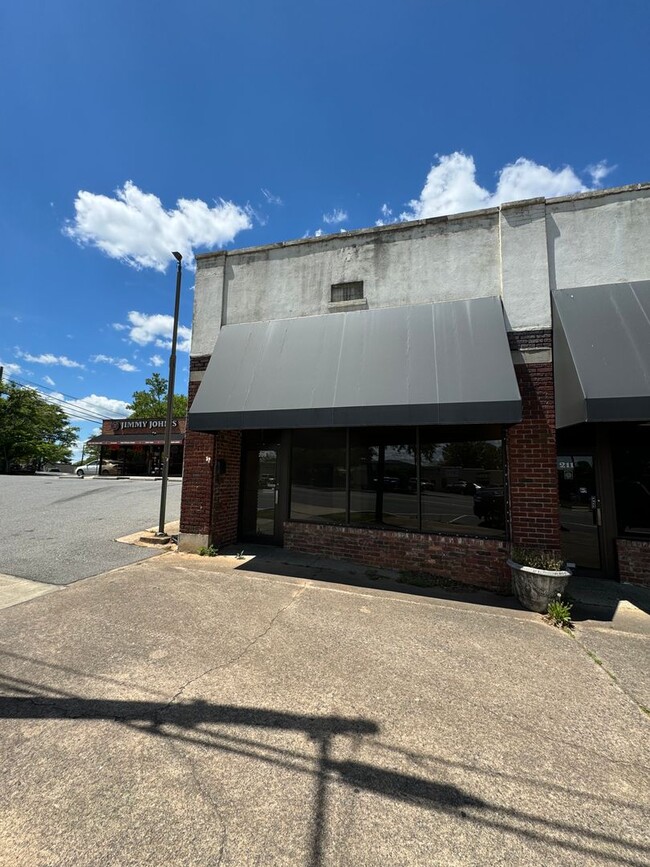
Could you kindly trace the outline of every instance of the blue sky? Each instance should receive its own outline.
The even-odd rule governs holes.
[[[0,360],[9,376],[79,401],[86,415],[119,415],[134,392],[155,369],[166,376],[174,285],[171,249],[185,254],[177,392],[186,390],[193,284],[192,251],[248,246],[485,206],[499,201],[649,181],[650,4],[645,0],[524,3],[519,0],[239,0],[231,3],[205,0],[113,0],[109,2],[22,0],[0,11],[0,174],[2,261],[0,281]],[[82,419],[82,437],[96,426]]]

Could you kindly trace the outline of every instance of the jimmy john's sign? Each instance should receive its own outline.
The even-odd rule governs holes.
[[[166,419],[129,419],[127,420],[114,420],[111,424],[111,428],[115,433],[125,431],[147,433],[163,431],[166,427]],[[172,419],[172,430],[178,429],[178,419]]]

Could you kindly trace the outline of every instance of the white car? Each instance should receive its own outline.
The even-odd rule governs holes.
[[[98,461],[83,465],[77,468],[76,474],[79,478],[83,478],[86,475],[95,476],[100,473],[100,465]],[[118,469],[114,463],[109,461],[104,461],[101,466],[101,475],[117,475]]]

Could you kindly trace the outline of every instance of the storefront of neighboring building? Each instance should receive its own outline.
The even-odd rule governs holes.
[[[99,473],[104,475],[157,476],[162,474],[162,457],[166,423],[166,419],[109,419],[103,421],[101,435],[91,438],[87,444],[100,448],[100,462]],[[175,418],[172,422],[169,469],[169,476],[181,476],[183,459],[183,443],[186,430],[186,419]]]
[[[508,588],[507,560],[512,544],[560,552],[585,573],[650,585],[650,205],[650,184],[548,200],[534,199],[477,212],[238,251],[198,256],[181,516],[181,548],[254,540],[411,572],[424,572],[497,589]]]

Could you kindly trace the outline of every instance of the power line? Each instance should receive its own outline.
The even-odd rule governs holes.
[[[103,421],[105,417],[89,406],[84,405],[88,399],[77,398],[54,389],[34,383],[28,380],[20,380],[12,379],[10,381],[19,386],[26,387],[35,387],[38,392],[41,396],[52,404],[60,406],[65,411],[69,414],[74,413],[77,417],[82,418],[87,421]],[[43,388],[56,393],[48,394],[44,393]],[[115,417],[126,418],[124,415],[115,415]],[[65,396],[71,400],[64,400]]]
[[[82,402],[86,399],[79,398],[63,392],[58,389],[49,386],[43,385],[27,380],[14,380],[19,384],[33,386],[42,392],[44,390],[54,392],[58,395],[60,395],[73,401],[80,401]],[[127,416],[118,416],[122,418]],[[95,412],[93,409],[91,412]]]
[[[104,420],[92,410],[78,407],[54,396],[38,391],[36,392],[44,401],[50,405],[56,406],[69,415],[74,416],[75,419],[97,423]],[[18,381],[11,380],[12,383],[22,388],[31,388]]]
[[[89,408],[71,403],[60,398],[54,395],[49,395],[41,391],[37,388],[37,392],[43,400],[51,405],[56,406],[75,420],[79,420],[97,424],[103,421],[104,417]],[[31,388],[32,386],[20,381],[12,379],[8,381],[19,387],[26,388]],[[80,400],[83,404],[83,399],[75,399],[73,400]]]

